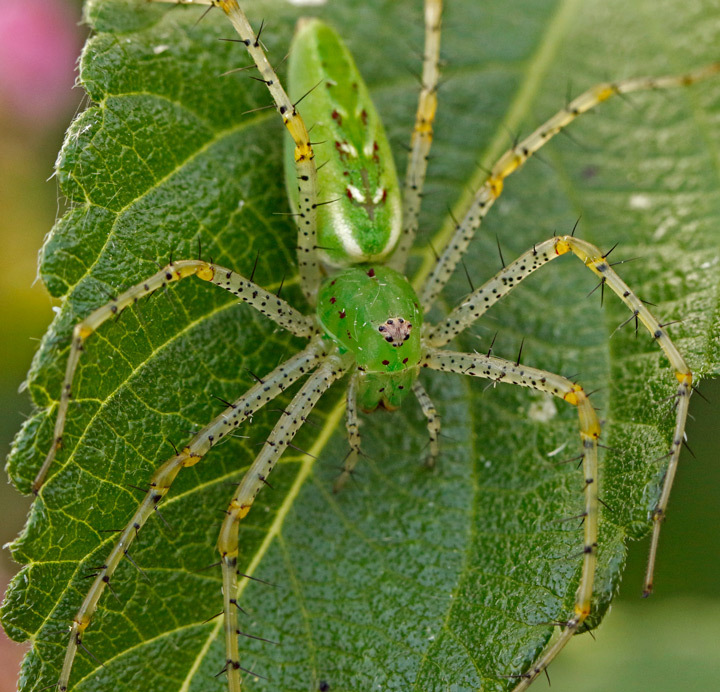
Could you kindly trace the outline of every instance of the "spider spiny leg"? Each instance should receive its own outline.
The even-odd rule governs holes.
[[[283,300],[231,270],[200,260],[181,260],[168,265],[149,278],[125,291],[117,297],[94,311],[74,327],[53,435],[53,443],[33,483],[32,489],[37,495],[58,450],[62,447],[63,434],[67,412],[72,393],[72,385],[76,369],[87,338],[109,319],[118,315],[126,308],[133,305],[146,296],[174,282],[193,276],[213,283],[230,292],[296,336],[309,337],[316,331],[313,319],[306,317]]]
[[[420,365],[432,369],[483,378],[498,382],[506,382],[552,394],[577,407],[582,448],[582,464],[585,482],[584,491],[585,504],[584,513],[583,560],[580,581],[576,595],[573,615],[567,620],[561,633],[530,670],[524,673],[514,692],[525,690],[550,663],[578,630],[590,613],[598,544],[598,442],[601,430],[595,411],[582,387],[561,376],[494,357],[478,354],[468,354],[429,348]]]
[[[427,343],[434,347],[445,346],[456,336],[463,332],[473,324],[492,306],[537,269],[559,256],[556,250],[557,238],[551,238],[536,245],[513,262],[505,267],[489,280],[466,296],[459,305],[450,312],[447,317],[429,329],[426,338]]]
[[[665,517],[668,503],[679,461],[692,391],[693,375],[685,360],[664,328],[656,319],[645,305],[630,289],[610,265],[603,253],[595,245],[571,236],[564,236],[556,239],[556,252],[560,254],[571,251],[609,287],[616,293],[632,312],[633,316],[643,324],[652,337],[658,344],[667,358],[678,382],[675,426],[669,452],[670,461],[666,472],[660,497],[652,512],[653,528],[650,551],[642,595],[647,596],[652,592],[655,561],[657,554],[661,525]]]
[[[615,271],[601,250],[592,244],[569,235],[549,239],[535,246],[470,294],[442,321],[429,330],[427,340],[430,345],[436,347],[443,346],[470,326],[493,305],[539,267],[564,254],[571,252],[599,277],[602,283],[615,292],[632,312],[632,316],[641,322],[666,355],[678,381],[676,419],[673,436],[668,455],[670,459],[664,481],[661,495],[652,513],[653,527],[650,552],[643,593],[647,597],[652,591],[654,569],[662,521],[664,520],[684,438],[693,379],[691,370],[664,328]]]
[[[361,437],[359,431],[357,404],[357,383],[358,375],[354,374],[350,379],[346,395],[346,428],[350,449],[349,453],[345,459],[341,473],[336,480],[333,486],[333,492],[337,493],[344,487],[347,481],[351,476],[361,454]]]
[[[143,526],[165,496],[180,470],[195,464],[218,442],[235,430],[244,421],[281,393],[306,373],[312,370],[325,355],[322,339],[316,338],[308,347],[276,368],[234,402],[210,423],[197,433],[185,447],[159,467],[152,476],[147,493],[115,543],[109,555],[99,570],[85,598],[72,623],[70,637],[57,689],[64,692],[67,688],[74,659],[84,632],[90,624],[100,598],[119,564]]]
[[[297,216],[298,234],[297,252],[301,287],[309,303],[314,306],[321,277],[317,249],[317,170],[314,153],[304,121],[289,98],[273,67],[266,56],[257,34],[253,30],[245,14],[236,0],[150,0],[157,2],[192,5],[211,5],[219,8],[226,14],[246,48],[271,96],[295,145],[294,155],[298,182],[298,212]]]
[[[227,16],[246,47],[273,99],[287,129],[295,145],[294,154],[298,184],[298,243],[297,247],[299,271],[302,289],[310,304],[314,306],[320,281],[320,266],[317,254],[317,172],[314,153],[305,123],[287,94],[272,66],[268,60],[257,36],[236,0],[213,0],[214,5],[220,7]]]
[[[427,426],[429,437],[429,449],[425,464],[430,468],[434,467],[436,461],[439,453],[440,417],[436,409],[434,404],[420,382],[416,379],[413,385],[413,391],[421,407],[423,413],[427,420]]]
[[[612,83],[602,83],[596,85],[574,99],[529,135],[504,153],[491,168],[489,176],[475,194],[460,222],[456,224],[454,232],[438,260],[428,258],[419,272],[419,276],[426,276],[420,296],[426,311],[430,310],[440,292],[446,284],[467,248],[469,243],[491,207],[502,192],[505,178],[520,168],[528,159],[577,118],[612,97],[638,91],[687,86],[720,73],[720,61],[694,71],[675,76],[635,78]]]
[[[331,354],[326,357],[295,396],[273,429],[260,452],[244,475],[229,505],[220,533],[217,546],[221,557],[221,566],[223,575],[224,621],[226,649],[226,666],[229,692],[240,692],[241,688],[237,616],[239,591],[237,577],[237,560],[239,548],[238,524],[248,513],[259,491],[265,484],[274,466],[321,397],[337,379],[343,376],[352,363],[351,357],[347,355],[342,357]]]
[[[423,57],[422,84],[411,141],[403,192],[403,225],[397,248],[388,264],[398,271],[403,272],[408,255],[414,243],[418,227],[418,221],[427,167],[428,158],[433,138],[433,127],[437,106],[437,93],[439,73],[442,5],[442,0],[426,0],[424,9],[425,31],[425,43]]]

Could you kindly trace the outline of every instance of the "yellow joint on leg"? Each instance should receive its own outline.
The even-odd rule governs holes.
[[[247,505],[241,504],[234,500],[233,500],[230,506],[230,513],[234,515],[236,519],[243,519],[249,513],[252,503]]]
[[[613,86],[605,86],[604,88],[600,89],[596,95],[598,102],[602,102],[608,99],[616,93],[616,88]]]
[[[569,403],[573,405],[578,406],[582,400],[587,399],[581,386],[574,384],[569,392],[564,395],[564,399]]]
[[[212,281],[215,275],[215,271],[213,267],[209,264],[205,264],[205,265],[196,269],[195,273],[197,277],[205,281]]]
[[[504,175],[495,175],[488,178],[487,183],[490,188],[492,194],[495,198],[499,197],[503,190],[503,184]]]
[[[416,126],[414,130],[414,134],[419,135],[426,135],[432,138],[433,131],[433,127],[432,120],[421,120]]]
[[[172,271],[172,281],[179,280],[197,274],[200,268],[193,262],[187,262],[189,263],[184,263],[174,266],[171,263],[167,269]]]
[[[557,238],[555,245],[555,251],[557,255],[561,255],[571,251],[571,247],[569,243],[566,239],[562,238]]]
[[[93,328],[89,326],[85,325],[79,325],[76,329],[76,336],[81,339],[84,340],[93,333]]]
[[[491,171],[490,184],[500,184],[499,191],[502,192],[502,181],[518,169],[527,159],[529,155],[522,155],[517,153],[513,150],[507,152],[498,162]]]
[[[676,377],[680,384],[685,384],[689,387],[692,386],[692,373],[686,373],[678,371],[676,373]]]
[[[423,94],[421,105],[418,110],[421,116],[415,127],[415,132],[420,133],[428,133],[432,134],[432,129],[437,107],[437,96],[433,93]]]
[[[588,439],[594,441],[598,440],[601,434],[601,428],[598,422],[596,420],[589,423],[586,428],[581,430],[581,437],[584,439]]]
[[[85,613],[78,619],[77,617],[74,621],[77,626],[80,634],[85,630],[90,624],[91,618],[89,614]]]
[[[236,0],[211,0],[213,4],[220,7],[224,12],[229,13],[229,11],[238,9],[238,5]]]
[[[590,613],[590,605],[589,601],[585,601],[580,604],[576,604],[574,611],[577,616],[583,621]]]
[[[200,461],[201,456],[191,451],[189,447],[185,446],[180,452],[178,456],[183,456],[185,457],[182,462],[183,467],[189,467],[194,465]]]
[[[308,143],[309,136],[307,130],[301,117],[300,117],[295,113],[291,111],[284,119],[285,125],[293,139],[296,143],[301,142]]]
[[[311,146],[308,143],[302,142],[296,145],[294,155],[295,161],[298,162],[305,160],[309,160],[313,158],[313,151]]]
[[[524,163],[528,156],[522,156],[518,154],[515,154],[512,160],[506,167],[502,172],[503,178],[508,176],[514,172]]]

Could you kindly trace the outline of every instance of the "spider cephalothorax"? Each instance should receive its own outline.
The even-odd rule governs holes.
[[[373,266],[362,265],[345,269],[325,281],[318,292],[318,320],[326,332],[343,350],[353,354],[358,369],[358,398],[360,407],[365,411],[373,411],[379,404],[389,409],[397,408],[412,389],[421,357],[421,328],[423,315],[416,295],[407,279],[397,271],[383,265]]]

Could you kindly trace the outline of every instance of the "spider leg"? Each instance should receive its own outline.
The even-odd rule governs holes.
[[[317,251],[317,170],[313,150],[305,123],[287,94],[266,55],[259,39],[259,33],[255,33],[237,0],[150,0],[158,2],[170,2],[176,4],[212,5],[221,9],[225,13],[240,37],[269,91],[288,131],[295,144],[294,154],[298,183],[298,240],[297,249],[300,280],[302,289],[310,305],[314,305],[320,281],[320,267]]]
[[[142,298],[171,283],[193,276],[213,283],[230,292],[296,336],[309,337],[315,332],[314,321],[293,308],[285,301],[231,270],[200,260],[181,260],[168,265],[146,280],[130,288],[108,303],[94,311],[74,327],[73,333],[53,436],[53,443],[33,483],[33,492],[38,493],[57,452],[62,446],[63,433],[69,402],[72,396],[72,385],[76,369],[87,338],[109,319],[118,315],[126,308],[135,304]]]
[[[357,381],[358,377],[355,373],[350,379],[346,395],[346,429],[350,447],[350,451],[344,462],[342,472],[333,485],[333,492],[337,493],[344,487],[347,481],[351,476],[361,453],[361,437],[359,431],[356,398],[357,400]]]
[[[317,172],[313,150],[305,123],[285,91],[277,75],[268,60],[257,36],[236,0],[213,0],[212,4],[221,8],[226,14],[244,43],[271,95],[287,129],[295,144],[294,154],[298,183],[298,243],[297,248],[300,279],[303,292],[311,305],[315,305],[315,300],[320,281],[320,267],[317,254],[317,227],[316,223],[317,195]]]
[[[403,225],[397,248],[388,264],[401,273],[404,269],[408,254],[414,243],[418,227],[418,221],[426,173],[428,157],[433,137],[433,126],[437,105],[437,89],[439,76],[442,0],[426,0],[424,9],[425,27],[425,42],[423,58],[422,84],[411,141],[403,192],[403,207],[402,211]]]
[[[239,593],[237,579],[238,533],[239,523],[248,513],[258,493],[265,483],[275,464],[321,397],[335,381],[342,377],[352,363],[351,357],[330,354],[320,364],[293,399],[270,434],[259,454],[244,475],[229,505],[218,539],[218,549],[220,553],[223,578],[224,618],[226,649],[226,668],[229,692],[240,692],[241,686],[238,641],[237,600]]]
[[[447,344],[453,337],[466,329],[492,305],[535,270],[564,253],[571,252],[599,277],[601,281],[616,293],[648,331],[667,357],[678,381],[675,427],[669,453],[669,462],[660,497],[652,513],[653,531],[643,593],[646,597],[652,592],[654,569],[662,521],[664,520],[684,438],[690,398],[692,391],[692,374],[686,362],[664,328],[612,268],[603,253],[595,245],[571,236],[567,235],[553,238],[538,244],[500,272],[470,295],[441,322],[429,331],[427,341],[431,346],[439,347]]]
[[[585,492],[583,560],[580,581],[576,595],[573,615],[568,620],[560,635],[542,655],[539,661],[523,675],[514,692],[525,690],[550,663],[578,630],[590,612],[597,555],[598,511],[598,441],[600,434],[600,426],[594,409],[582,387],[561,376],[545,371],[513,363],[500,358],[478,354],[469,354],[428,348],[421,363],[423,367],[488,379],[498,382],[506,382],[546,392],[577,406],[582,447],[582,463],[585,482]]]
[[[416,379],[413,385],[413,391],[427,420],[427,425],[429,436],[429,452],[425,462],[426,466],[433,467],[439,454],[439,446],[438,441],[440,433],[440,417],[432,401],[419,380]]]
[[[119,564],[142,527],[166,495],[180,470],[195,464],[219,441],[225,436],[232,433],[244,420],[251,416],[309,371],[314,369],[326,355],[321,338],[316,338],[308,347],[276,368],[234,402],[193,437],[185,447],[161,465],[154,473],[150,481],[148,491],[98,572],[87,594],[72,623],[69,641],[57,688],[61,692],[67,689],[73,662],[84,632],[90,624],[100,598]]]
[[[602,83],[596,85],[574,99],[524,139],[505,152],[491,168],[489,176],[475,194],[466,213],[458,224],[435,265],[430,270],[430,260],[421,268],[419,275],[426,276],[420,297],[426,311],[430,310],[437,296],[446,284],[488,211],[502,192],[505,178],[517,170],[537,151],[577,118],[615,95],[622,95],[637,91],[688,86],[720,72],[720,61],[691,72],[675,76],[635,78],[612,83]]]

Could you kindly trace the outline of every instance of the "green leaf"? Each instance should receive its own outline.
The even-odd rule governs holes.
[[[357,483],[336,497],[329,491],[347,447],[342,421],[342,384],[326,397],[296,440],[300,450],[287,453],[241,529],[241,570],[273,583],[246,582],[242,594],[242,630],[280,644],[242,638],[243,665],[268,679],[245,677],[248,690],[507,690],[529,665],[571,609],[580,571],[581,528],[559,520],[582,511],[581,475],[558,459],[575,456],[578,442],[575,411],[530,392],[443,374],[422,377],[443,418],[442,458],[432,473],[420,464],[427,437],[421,411],[412,401],[400,411],[362,417],[365,453]],[[42,248],[41,276],[62,305],[33,362],[27,383],[37,410],[19,433],[8,465],[13,482],[26,493],[50,443],[72,326],[80,317],[173,258],[195,257],[200,239],[203,255],[248,275],[257,256],[256,280],[275,290],[286,276],[283,297],[303,308],[295,273],[293,224],[287,212],[281,165],[282,127],[263,87],[242,73],[218,76],[249,61],[241,44],[217,41],[234,33],[217,11],[196,25],[201,9],[107,0],[90,3],[86,17],[96,32],[82,54],[80,79],[93,103],[70,127],[57,167],[68,209]],[[232,400],[302,344],[212,287],[190,279],[149,299],[91,338],[81,361],[62,450],[12,552],[23,568],[8,593],[1,617],[9,636],[35,644],[23,667],[21,690],[41,690],[57,680],[70,623],[89,585],[86,577],[109,551],[115,534],[128,520],[153,469],[221,409],[214,396]],[[558,138],[506,184],[506,191],[487,219],[464,262],[475,286],[499,269],[495,235],[507,260],[580,219],[579,235],[608,249],[619,240],[614,259],[641,258],[618,269],[663,322],[682,319],[671,331],[696,374],[718,372],[719,149],[720,85],[717,79],[686,89],[613,100],[572,126],[572,139]],[[432,253],[426,242],[451,221],[448,208],[507,145],[516,130],[528,131],[563,105],[565,96],[604,79],[680,72],[715,60],[709,12],[671,0],[480,3],[449,1],[443,39],[444,79],[415,266]],[[628,313],[612,295],[601,309],[591,274],[570,257],[544,269],[503,300],[458,345],[485,351],[496,331],[495,353],[513,359],[524,336],[523,362],[572,376],[593,391],[604,421],[601,545],[593,626],[599,621],[617,587],[629,540],[645,534],[662,479],[673,414],[662,401],[674,391],[675,378],[654,342],[629,326],[615,332]],[[220,623],[220,577],[214,543],[231,492],[288,399],[286,395],[249,425],[179,477],[161,511],[142,531],[130,553],[147,578],[124,560],[85,637],[71,677],[71,690],[223,690],[224,651]],[[274,63],[281,65],[297,15],[317,13],[340,28],[370,86],[402,169],[418,90],[413,76],[423,41],[420,1],[330,3],[315,10],[267,0],[246,3]],[[460,270],[445,293],[436,317],[468,292]]]

